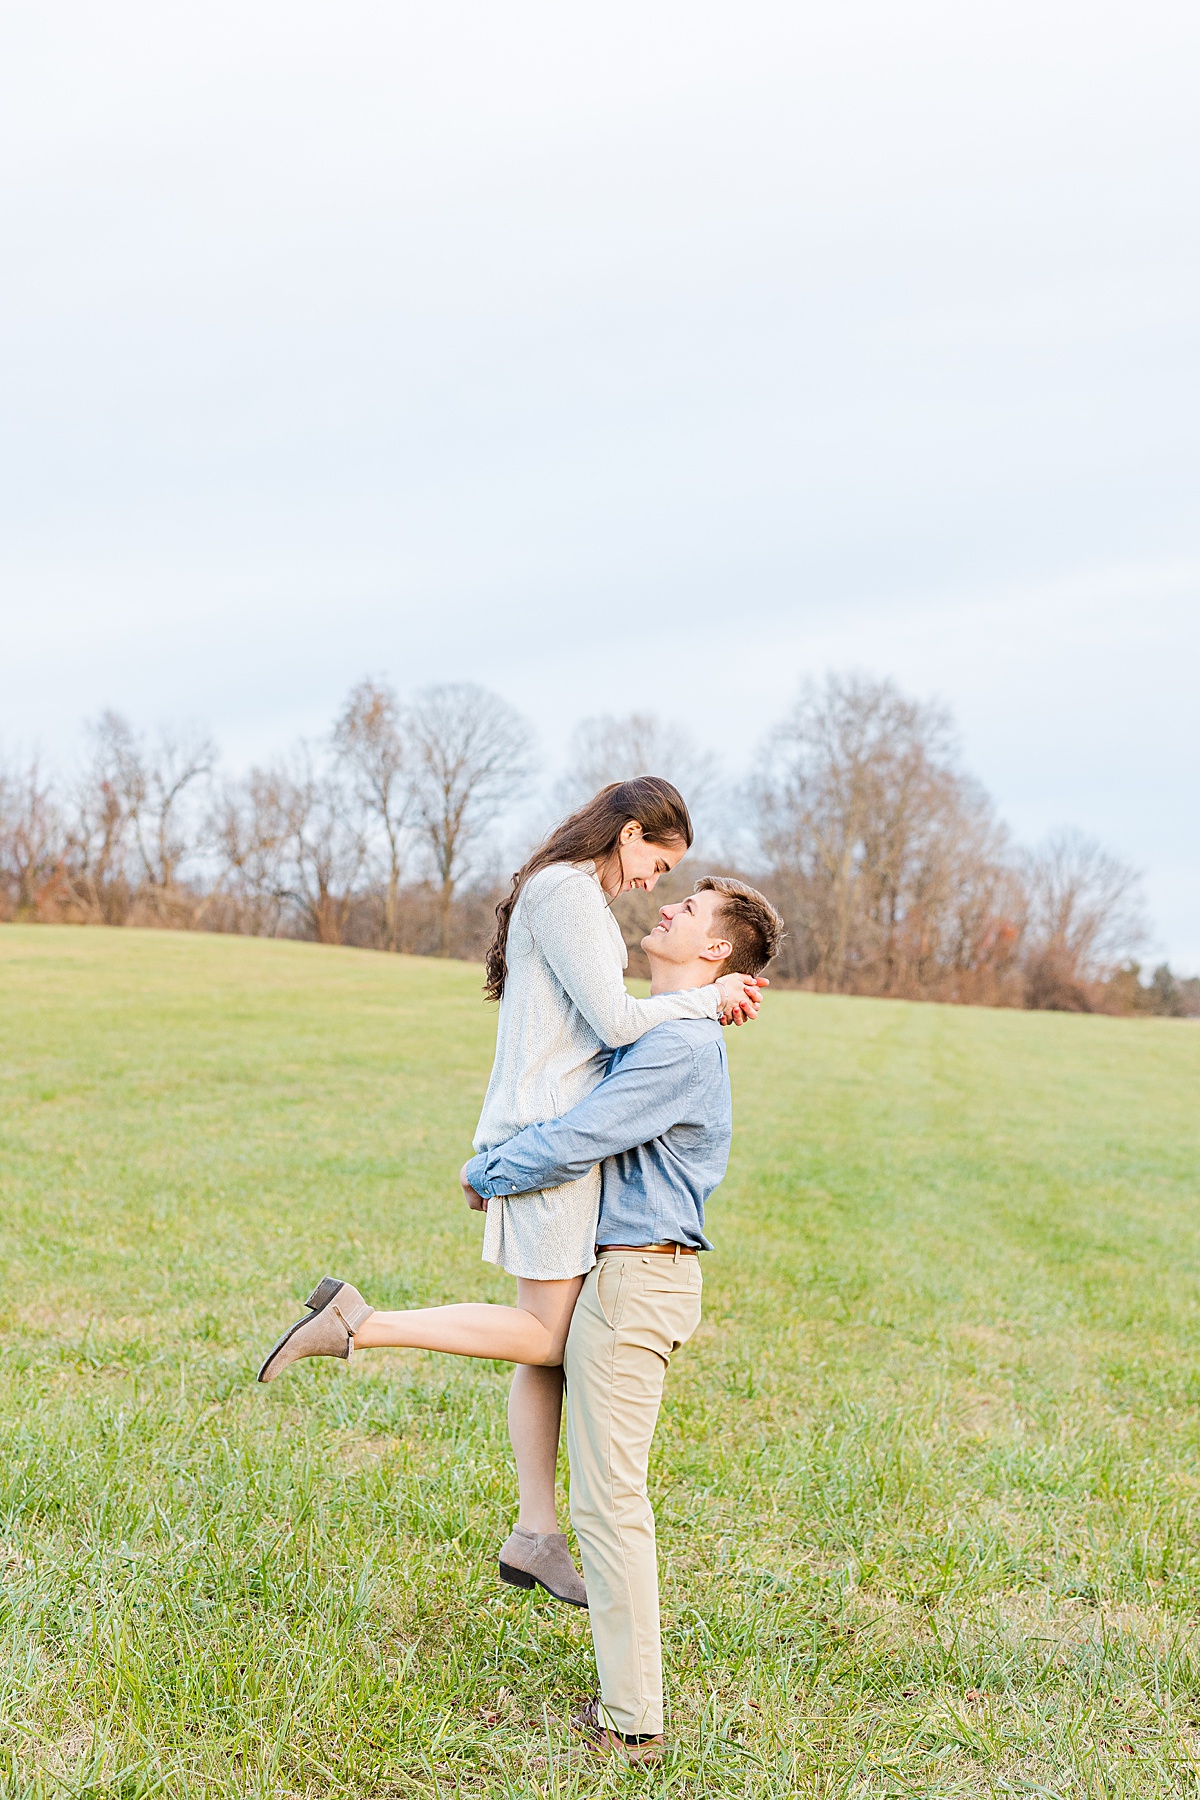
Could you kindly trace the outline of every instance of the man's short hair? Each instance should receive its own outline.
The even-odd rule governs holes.
[[[732,950],[718,974],[732,972],[756,976],[778,952],[784,936],[784,921],[763,894],[744,883],[731,877],[705,876],[696,883],[696,891],[710,891],[720,896],[721,903],[716,914],[722,933],[731,942]]]

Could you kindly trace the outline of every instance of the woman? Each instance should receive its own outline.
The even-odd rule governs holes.
[[[495,1060],[475,1138],[475,1150],[491,1149],[528,1124],[559,1116],[590,1092],[603,1075],[608,1049],[633,1042],[658,1023],[685,1017],[753,1018],[761,998],[758,981],[731,973],[707,988],[638,1000],[624,990],[626,951],[610,902],[631,889],[649,891],[682,857],[694,839],[687,807],[670,782],[647,776],[608,787],[556,828],[513,877],[511,893],[497,908],[497,932],[488,954],[486,993],[500,1004]],[[562,1360],[572,1311],[584,1276],[592,1265],[601,1180],[598,1169],[564,1187],[492,1201],[486,1207],[483,1256],[518,1278],[517,1305],[464,1304],[396,1312],[375,1312],[350,1285],[327,1276],[309,1298],[310,1315],[286,1332],[262,1365],[259,1380],[271,1380],[290,1362],[309,1355],[349,1356],[353,1348],[414,1347],[516,1362],[509,1406],[509,1428],[518,1470],[520,1505],[517,1525],[500,1554],[501,1576],[525,1588],[538,1583],[560,1599],[586,1606],[585,1590],[557,1524],[555,1481],[563,1389]]]

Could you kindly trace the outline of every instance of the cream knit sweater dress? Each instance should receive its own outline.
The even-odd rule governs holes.
[[[721,1000],[716,985],[644,999],[631,998],[623,985],[628,953],[592,865],[555,864],[536,873],[522,890],[511,918],[507,944],[507,978],[499,1009],[495,1060],[474,1142],[477,1152],[493,1148],[527,1125],[559,1117],[592,1090],[604,1073],[607,1049],[631,1043],[653,1027],[672,1018],[717,1018]],[[530,1194],[490,1199],[485,1217],[483,1256],[513,1275],[546,1280],[584,1274],[593,1264],[601,1179],[598,1167],[576,1182]]]

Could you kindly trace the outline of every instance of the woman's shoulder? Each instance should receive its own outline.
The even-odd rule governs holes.
[[[554,863],[539,870],[527,880],[522,889],[522,897],[529,907],[540,907],[553,897],[569,898],[585,902],[592,900],[602,905],[603,898],[590,864]]]

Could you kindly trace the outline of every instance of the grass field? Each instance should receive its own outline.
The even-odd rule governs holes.
[[[705,1325],[671,1372],[654,1473],[662,1553],[673,1759],[659,1771],[618,1772],[570,1746],[568,1710],[593,1687],[586,1619],[497,1585],[493,1558],[515,1500],[503,1423],[506,1369],[399,1351],[301,1367],[267,1390],[252,1384],[257,1359],[318,1274],[344,1273],[382,1305],[507,1296],[508,1282],[486,1267],[456,1185],[489,1066],[493,1022],[471,967],[233,938],[6,926],[0,932],[0,1215],[5,1289],[0,1331],[0,1792],[6,1800],[75,1796],[592,1795],[1200,1795],[1200,1194],[1200,1029],[1185,1023],[1022,1014],[776,994],[756,1027],[730,1036],[738,1136],[728,1182],[712,1206]]]

